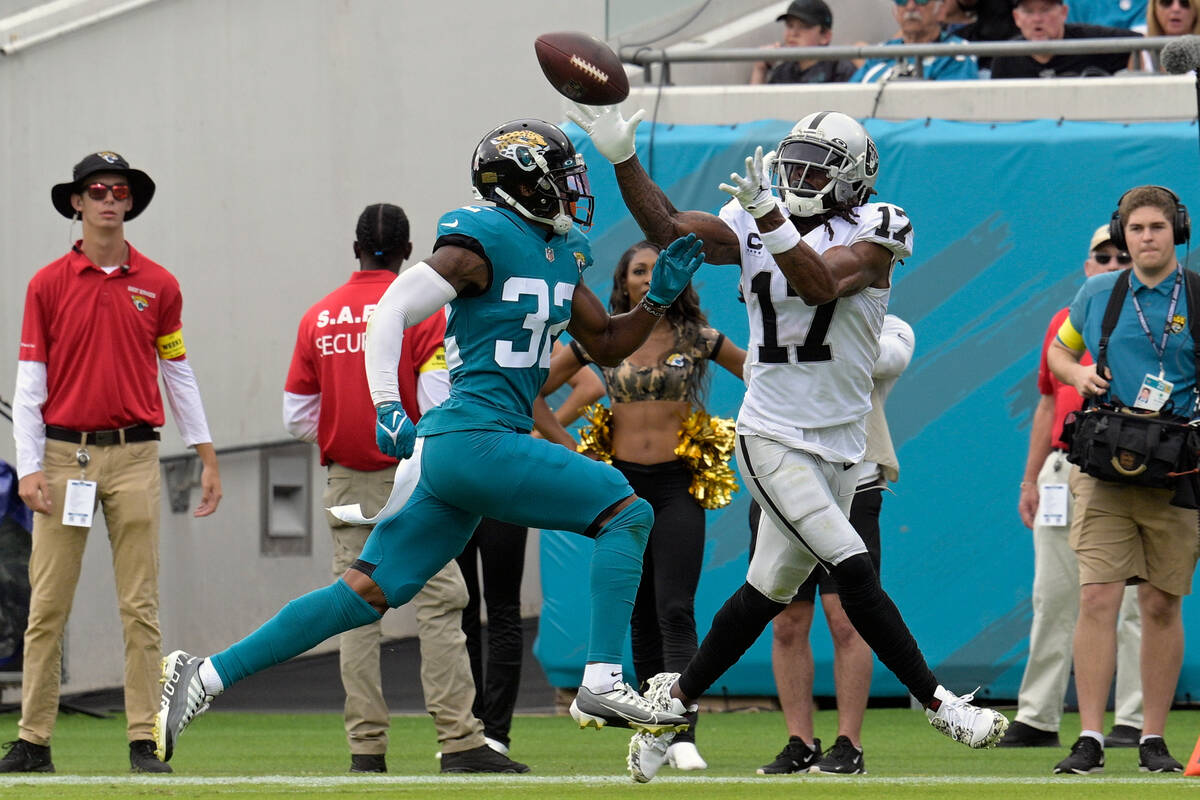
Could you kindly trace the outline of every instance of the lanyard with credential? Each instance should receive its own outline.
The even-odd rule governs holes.
[[[1159,372],[1159,378],[1163,378],[1163,358],[1182,285],[1182,264],[1175,271],[1175,279],[1160,344],[1156,344],[1153,335],[1150,330],[1135,292],[1131,292],[1131,298],[1140,324],[1158,358]]]

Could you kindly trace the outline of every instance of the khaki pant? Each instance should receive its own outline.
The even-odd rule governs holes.
[[[1035,525],[1033,529],[1035,567],[1032,597],[1033,617],[1030,634],[1029,654],[1019,691],[1016,720],[1043,731],[1059,731],[1064,700],[1073,664],[1074,631],[1079,611],[1080,586],[1078,561],[1068,542],[1069,526],[1075,507],[1074,496],[1067,492],[1068,526]],[[1117,632],[1117,666],[1115,686],[1114,724],[1142,728],[1143,717],[1140,662],[1141,625],[1136,586],[1126,586],[1119,614]],[[1052,449],[1039,473],[1038,486],[1067,483],[1069,475],[1079,469],[1066,462],[1066,453]]]
[[[31,591],[29,615],[24,644],[20,738],[41,746],[50,743],[58,708],[62,666],[62,640],[78,582],[89,528],[61,525],[67,479],[83,478],[97,482],[97,499],[105,519],[111,546],[116,589],[124,642],[124,686],[128,741],[152,739],[154,718],[158,710],[161,640],[158,618],[158,539],[160,500],[160,475],[157,441],[87,448],[91,462],[82,471],[75,456],[79,445],[47,439],[43,466],[51,494],[52,514],[35,513],[29,569]]]
[[[462,626],[462,611],[468,599],[465,583],[457,563],[452,560],[439,572],[433,576],[412,600],[416,613],[421,660],[421,678],[426,708],[434,720],[441,752],[452,753],[476,748],[484,744],[482,723],[471,713],[475,692]],[[340,634],[340,657],[341,675],[346,694],[344,721],[351,754],[384,754],[388,746],[389,712],[382,692],[380,658],[381,623],[377,622]],[[332,463],[329,470],[324,500],[325,507],[359,502],[368,517],[382,508],[391,491],[394,469],[365,473]],[[334,543],[333,574],[340,577],[359,555],[371,530],[369,526],[348,525],[326,514]]]

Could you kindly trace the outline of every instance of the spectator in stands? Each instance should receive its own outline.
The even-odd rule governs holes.
[[[1146,0],[1071,0],[1068,7],[1068,22],[1131,29],[1135,30],[1143,21],[1148,5],[1153,5],[1155,0],[1148,4]]]
[[[823,0],[793,0],[784,14],[780,15],[776,20],[785,23],[783,41],[769,47],[809,47],[828,46],[832,40],[833,15],[829,7]],[[820,61],[816,60],[784,61],[773,65],[766,60],[755,63],[750,80],[750,84],[775,83],[810,83],[843,82],[849,81],[856,69],[854,62],[847,60]]]
[[[992,60],[991,78],[1024,78],[1080,76],[1108,76],[1126,68],[1130,61],[1129,52],[1112,53],[1064,54],[1057,55],[1043,54],[997,57]],[[1021,32],[1016,41],[1054,41],[1068,39],[1135,37],[1140,35],[1128,29],[1085,24],[1066,23],[1068,8],[1059,0],[1014,0],[1013,19]]]
[[[1192,34],[1200,34],[1200,17],[1195,4],[1196,0],[1154,0],[1147,6],[1145,24],[1134,28],[1152,37],[1161,36],[1178,36]],[[1160,53],[1143,51],[1142,58],[1142,68],[1149,72],[1165,72],[1160,62]]]
[[[1079,564],[1067,540],[1074,506],[1067,485],[1072,468],[1066,459],[1066,443],[1060,439],[1065,416],[1082,408],[1082,399],[1072,386],[1062,383],[1049,370],[1046,354],[1069,312],[1065,307],[1054,316],[1044,338],[1037,380],[1040,398],[1033,414],[1027,459],[1020,489],[1018,512],[1024,525],[1031,530],[1035,567],[1032,594],[1033,618],[1030,633],[1029,654],[1020,688],[1016,716],[998,747],[1058,747],[1064,700],[1071,672],[1074,625],[1079,613]],[[1142,697],[1140,681],[1140,619],[1136,586],[1126,586],[1118,620],[1115,725],[1105,740],[1105,747],[1136,747],[1142,730]],[[1094,232],[1083,267],[1086,277],[1129,267],[1133,259],[1113,243],[1107,223]],[[1091,363],[1091,358],[1085,353],[1083,363]]]
[[[959,30],[977,21],[977,12],[978,0],[945,0],[941,24],[946,33],[957,35]]]
[[[874,82],[899,78],[921,78],[933,80],[957,80],[978,78],[978,63],[975,55],[957,55],[955,56],[922,57],[912,61],[876,58],[867,60],[850,79],[855,82]],[[964,43],[963,38],[945,33],[941,28],[944,0],[895,0],[893,12],[900,27],[900,36],[889,40],[883,44]]]

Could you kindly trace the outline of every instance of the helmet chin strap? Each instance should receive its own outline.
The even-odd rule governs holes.
[[[816,216],[827,212],[825,200],[827,196],[831,194],[834,187],[834,181],[830,181],[825,187],[818,191],[817,195],[810,197],[803,197],[796,193],[794,189],[785,190],[784,202],[792,216],[805,217]]]
[[[520,214],[527,219],[551,226],[555,234],[563,235],[570,231],[573,224],[573,218],[560,210],[552,219],[536,216],[509,194],[501,188],[497,187],[494,191],[496,195]],[[561,200],[558,201],[561,209]]]

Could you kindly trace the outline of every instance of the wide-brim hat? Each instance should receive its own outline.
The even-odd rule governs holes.
[[[77,215],[70,201],[70,195],[81,192],[83,183],[89,176],[99,173],[116,173],[126,177],[132,193],[132,205],[130,211],[124,216],[126,221],[134,219],[148,206],[155,192],[155,183],[145,172],[132,168],[124,158],[115,152],[101,151],[86,156],[73,167],[73,179],[69,182],[56,184],[52,187],[51,196],[54,207],[65,217],[72,219]]]

